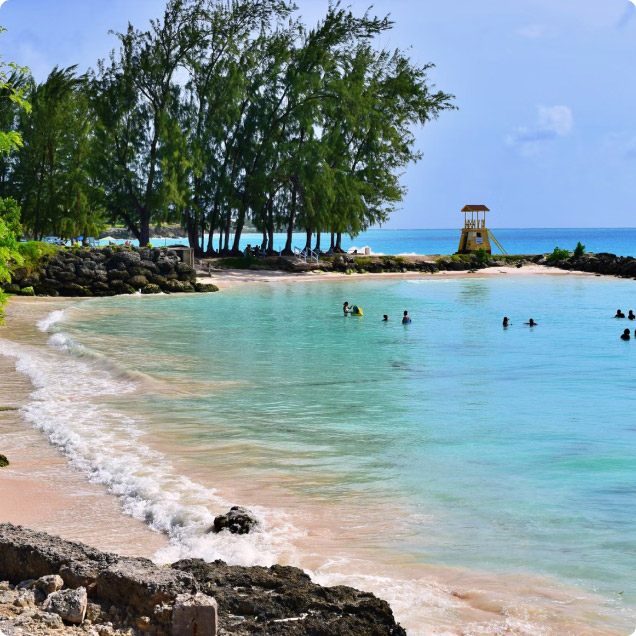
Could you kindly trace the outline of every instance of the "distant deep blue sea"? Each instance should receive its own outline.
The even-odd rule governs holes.
[[[636,228],[589,228],[583,229],[534,228],[530,229],[491,229],[508,254],[537,254],[551,252],[556,246],[572,251],[579,240],[585,245],[588,252],[608,252],[623,256],[636,256]],[[378,254],[451,254],[457,251],[460,233],[459,225],[457,229],[375,229],[369,230],[352,239],[348,236],[343,236],[343,249],[356,248],[361,251],[366,246],[370,247],[372,252]],[[244,249],[247,244],[256,245],[261,243],[261,234],[243,234],[240,247]],[[187,240],[155,239],[152,243],[156,245],[183,243],[187,245]],[[283,248],[286,237],[283,233],[275,235],[275,249],[279,250]],[[294,234],[294,246],[303,247],[305,243],[305,234]],[[330,235],[324,234],[321,239],[321,249],[328,250],[330,242]],[[218,247],[218,236],[213,242]],[[493,246],[494,254],[499,251]]]

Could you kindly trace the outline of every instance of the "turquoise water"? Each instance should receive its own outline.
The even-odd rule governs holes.
[[[389,509],[396,522],[392,532],[365,530],[360,539],[362,549],[394,555],[395,562],[459,567],[499,574],[536,574],[603,596],[610,614],[630,625],[636,600],[636,452],[636,341],[620,341],[622,329],[636,324],[613,318],[616,308],[636,309],[635,282],[591,277],[515,277],[506,278],[313,281],[306,284],[262,284],[234,288],[218,294],[101,299],[76,305],[59,327],[70,339],[119,369],[149,377],[161,385],[150,400],[138,393],[113,400],[145,432],[173,440],[175,455],[199,474],[222,475],[231,480],[248,479],[264,488],[270,483],[337,516],[349,506],[369,511],[370,518]],[[343,300],[363,306],[364,318],[342,316]],[[180,513],[167,522],[187,527],[188,519]],[[414,322],[401,326],[399,318],[406,308]],[[531,329],[523,324],[531,316],[539,325]],[[502,316],[511,317],[511,327],[502,329]],[[170,507],[182,495],[170,494]]]
[[[555,246],[572,251],[579,240],[592,252],[608,252],[624,256],[636,256],[636,228],[606,228],[565,229],[557,228],[496,229],[492,231],[509,254],[536,254],[552,252]],[[397,230],[375,229],[364,232],[353,239],[343,234],[342,249],[370,247],[374,253],[391,254],[451,254],[457,251],[461,224],[459,218],[457,229],[417,229]],[[241,249],[245,248],[247,244],[260,245],[263,236],[256,234],[243,234],[241,242]],[[276,234],[274,242],[275,249],[279,250],[284,247],[286,238],[285,234]],[[181,243],[186,244],[187,240],[171,240],[155,239],[154,243],[160,246],[166,244]],[[293,244],[302,248],[305,244],[305,234],[295,234]],[[329,249],[330,235],[322,234],[321,245],[324,250]],[[497,249],[493,244],[493,250],[497,253]]]

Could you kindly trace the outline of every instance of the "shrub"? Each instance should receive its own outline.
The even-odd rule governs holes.
[[[485,249],[485,248],[482,247],[478,249],[476,253],[477,259],[480,263],[486,263],[488,259],[488,255]]]
[[[568,259],[570,256],[569,250],[561,249],[558,246],[554,248],[553,253],[548,256],[547,260],[550,262],[556,262]]]
[[[24,264],[28,266],[33,266],[38,264],[41,257],[45,255],[52,255],[57,253],[60,248],[54,245],[48,243],[36,241],[31,241],[24,243],[18,243],[17,246],[19,252],[24,259],[25,263]]]
[[[579,241],[578,241],[573,253],[575,257],[581,257],[584,253],[585,255],[586,247]]]
[[[22,288],[19,292],[18,291],[19,295],[28,296],[33,296],[35,295],[34,288],[31,286],[30,286]]]

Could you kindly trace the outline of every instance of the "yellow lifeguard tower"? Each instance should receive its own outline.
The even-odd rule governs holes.
[[[483,248],[488,254],[491,254],[491,239],[503,254],[507,254],[501,245],[490,231],[485,225],[486,213],[491,211],[484,205],[465,205],[461,211],[464,215],[465,219],[460,239],[458,251],[459,255],[477,251]]]

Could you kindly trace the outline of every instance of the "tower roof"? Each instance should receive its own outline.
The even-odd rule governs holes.
[[[466,205],[462,208],[461,212],[487,212],[491,210],[484,205]]]

